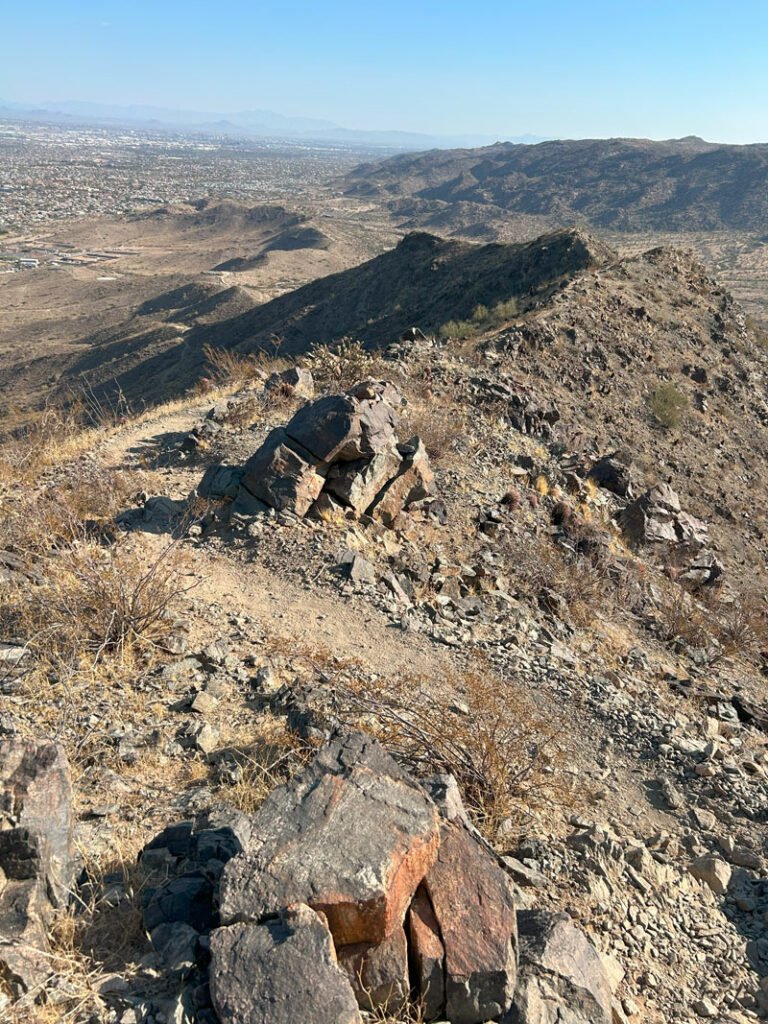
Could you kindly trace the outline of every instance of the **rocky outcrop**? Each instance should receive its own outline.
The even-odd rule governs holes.
[[[54,910],[64,908],[73,887],[79,863],[74,841],[75,819],[70,769],[63,748],[55,744],[13,739],[0,742],[0,974],[16,998],[42,983],[52,973],[47,944],[46,929]]]
[[[660,483],[643,494],[624,508],[617,518],[622,529],[631,543],[637,546],[653,545],[684,546],[689,550],[697,551],[708,542],[708,530],[705,523],[682,510],[678,495],[669,484]]]
[[[272,791],[255,818],[251,841],[241,855],[228,862],[223,874],[220,897],[223,922],[258,921],[292,903],[301,901],[326,914],[336,946],[382,943],[402,922],[415,890],[436,859],[439,840],[438,813],[422,788],[415,783],[366,734],[358,733],[326,747],[307,770],[295,782]]]
[[[208,469],[200,490],[211,496],[230,496],[235,489],[234,511],[245,513],[260,502],[277,510],[288,510],[301,517],[311,511],[322,518],[336,507],[374,515],[391,527],[402,509],[430,495],[433,477],[426,452],[418,437],[399,445],[395,434],[401,398],[389,383],[367,381],[357,385],[346,394],[328,395],[304,404],[285,425],[272,431],[258,450],[248,460],[239,475],[217,468]]]
[[[551,1021],[604,1024],[604,976],[599,955],[567,918],[544,915],[530,919],[517,911],[515,885],[503,864],[470,826],[452,775],[433,776],[422,785],[407,773],[367,733],[354,732],[324,744],[313,761],[294,780],[274,790],[253,818],[235,812],[209,820],[207,829],[195,830],[189,822],[167,828],[142,850],[141,864],[150,874],[144,900],[144,924],[166,971],[177,974],[183,1004],[200,1024],[277,1024],[300,1021],[359,1024],[365,1011],[454,1024],[479,1024],[492,1018],[515,1024],[547,1024]],[[527,946],[518,971],[518,920]],[[586,1007],[595,1017],[577,1015]]]

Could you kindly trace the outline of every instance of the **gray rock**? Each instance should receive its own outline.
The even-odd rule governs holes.
[[[249,494],[278,510],[291,510],[301,517],[305,514],[322,490],[328,468],[327,462],[317,458],[305,447],[287,434],[283,428],[275,428],[267,437],[263,444],[246,462],[241,485]]]
[[[398,927],[378,945],[358,944],[339,948],[337,952],[339,965],[348,977],[359,1006],[364,1009],[386,1008],[388,1015],[400,1012],[408,1001],[410,986],[408,966],[408,945],[404,928]]]
[[[351,984],[336,963],[331,936],[323,918],[305,905],[297,905],[282,912],[279,918],[256,924],[240,923],[218,929],[211,934],[211,961],[210,978],[211,998],[220,1024],[330,1024],[360,1024],[361,1019]]]
[[[337,463],[329,471],[325,487],[346,505],[358,512],[364,512],[370,507],[383,487],[397,475],[402,459],[394,445],[390,444],[371,459]]]
[[[567,914],[553,914],[545,911],[529,910],[518,913],[518,929],[520,952],[518,983],[512,1009],[503,1018],[503,1024],[612,1024],[612,997],[609,979],[599,953],[573,924]]]
[[[6,980],[13,996],[18,997],[43,982],[52,971],[47,946],[46,927],[54,910],[66,906],[80,864],[74,841],[75,819],[70,769],[63,748],[55,744],[13,739],[0,742],[0,878],[4,883],[0,892],[0,972]]]

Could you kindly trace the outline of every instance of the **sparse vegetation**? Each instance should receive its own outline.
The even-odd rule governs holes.
[[[680,426],[684,414],[688,407],[688,399],[673,383],[666,383],[660,385],[653,390],[649,400],[649,406],[657,423],[665,429],[673,429]]]
[[[518,315],[518,308],[517,301],[513,298],[496,304],[491,309],[481,304],[476,306],[470,319],[457,321],[452,319],[441,326],[438,333],[441,338],[461,341],[471,336],[501,325]]]

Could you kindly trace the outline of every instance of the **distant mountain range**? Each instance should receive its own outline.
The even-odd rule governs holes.
[[[439,147],[484,145],[496,141],[493,137],[482,135],[461,135],[441,136],[399,131],[377,131],[349,129],[327,120],[286,116],[267,110],[254,110],[229,113],[181,110],[139,105],[127,106],[76,101],[51,101],[34,104],[14,103],[0,99],[0,116],[74,124],[121,125],[158,129],[196,131],[200,133],[262,138],[277,138],[345,144],[352,146],[407,150],[411,151]],[[516,136],[513,141],[520,143],[539,142],[538,136]]]
[[[475,149],[434,150],[417,154],[407,154],[360,166],[348,174],[343,183],[347,194],[384,201],[393,213],[408,217],[409,226],[444,224],[451,227],[451,217],[465,219],[467,210],[488,229],[513,215],[538,218],[541,227],[574,224],[617,231],[712,231],[730,229],[768,234],[768,144],[728,145],[709,143],[695,136],[677,140],[659,141],[628,139],[546,141],[536,145],[518,145],[506,142]]]

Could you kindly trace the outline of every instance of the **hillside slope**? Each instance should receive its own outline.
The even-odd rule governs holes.
[[[213,295],[204,301],[205,317],[196,303],[183,306],[184,289],[176,289],[171,298],[158,297],[148,308],[159,311],[160,317],[129,318],[111,342],[100,341],[115,358],[109,366],[100,368],[93,353],[73,365],[66,377],[71,380],[87,369],[92,384],[110,387],[116,382],[128,399],[159,400],[190,386],[205,372],[205,347],[209,345],[248,354],[263,349],[272,352],[277,339],[281,356],[295,356],[308,351],[315,343],[334,343],[350,337],[374,348],[391,343],[403,330],[414,324],[431,333],[447,321],[471,317],[479,304],[490,308],[514,298],[522,307],[545,296],[563,280],[595,264],[615,258],[611,250],[577,231],[560,231],[525,244],[481,246],[420,233],[410,234],[394,249],[356,267],[317,280],[261,305],[250,304],[242,292],[217,307]],[[129,343],[131,358],[120,364],[120,346]],[[227,316],[231,303],[242,300],[245,307]],[[146,348],[143,359],[135,354]]]

